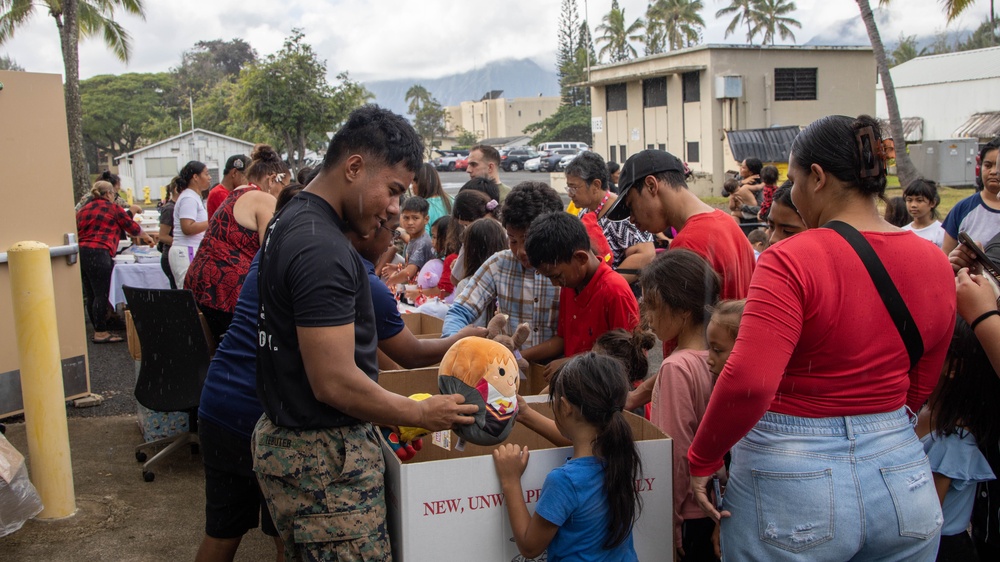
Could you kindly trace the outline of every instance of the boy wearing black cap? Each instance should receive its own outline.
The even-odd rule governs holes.
[[[237,187],[248,182],[245,175],[245,171],[251,161],[246,155],[233,155],[227,161],[223,172],[223,176],[220,183],[210,190],[206,204],[206,211],[210,219],[232,191]]]
[[[740,228],[729,215],[706,204],[687,189],[684,166],[680,160],[668,152],[649,149],[635,154],[623,164],[619,182],[620,195],[606,215],[611,221],[628,219],[641,230],[656,233],[674,227],[678,232],[669,249],[685,248],[693,251],[705,258],[722,279],[720,299],[741,299],[746,298],[755,261],[752,247]]]

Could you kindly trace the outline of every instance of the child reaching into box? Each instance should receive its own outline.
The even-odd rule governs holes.
[[[548,560],[597,560],[636,561],[637,555],[633,545],[632,528],[642,506],[634,483],[641,476],[641,463],[630,427],[623,414],[623,406],[630,386],[617,360],[588,352],[569,361],[551,380],[550,401],[559,432],[573,444],[573,456],[564,465],[553,470],[545,479],[535,513],[530,515],[524,501],[520,479],[529,461],[529,448],[507,443],[494,451],[495,466],[506,500],[512,531],[520,554],[527,558],[535,558],[548,548]]]
[[[639,318],[637,301],[627,281],[593,253],[591,240],[581,220],[562,211],[543,215],[535,219],[528,230],[525,245],[527,256],[533,266],[554,285],[561,288],[557,334],[547,342],[542,343],[553,356],[564,355],[563,359],[552,360],[545,368],[545,377],[550,380],[553,373],[574,355],[590,351],[598,338],[608,331],[619,328],[631,331],[637,326]]]
[[[388,265],[383,268],[382,275],[387,276],[385,282],[387,286],[391,287],[397,284],[405,283],[414,278],[426,262],[436,257],[431,238],[426,232],[426,227],[429,220],[428,214],[429,206],[427,200],[417,196],[413,196],[406,199],[402,206],[400,223],[409,238],[406,248],[406,259],[405,264],[397,265]]]

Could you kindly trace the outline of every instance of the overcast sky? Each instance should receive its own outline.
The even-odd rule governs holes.
[[[181,53],[200,40],[244,38],[263,56],[278,50],[291,28],[302,27],[308,41],[327,62],[330,76],[347,69],[354,79],[433,78],[471,69],[492,61],[508,58],[531,58],[550,69],[554,63],[560,0],[505,0],[494,2],[447,0],[281,0],[146,0],[146,22],[126,15],[118,18],[132,34],[132,60],[127,66],[117,61],[98,38],[85,41],[80,48],[80,78],[111,73],[167,71],[179,63]],[[40,8],[30,23],[0,50],[31,72],[63,73],[58,36],[53,19]],[[909,0],[895,3],[881,31],[884,42],[894,41],[902,31],[909,35],[928,35],[946,29],[939,0]],[[805,43],[815,36],[853,19],[855,31],[862,30],[857,4],[849,0],[797,0],[798,12],[794,15],[803,25],[795,33],[798,44]],[[705,42],[744,42],[743,34],[723,38],[729,19],[717,20],[713,14],[729,2],[725,0],[705,0]],[[989,2],[979,2],[947,29],[973,28],[987,16]],[[611,6],[611,0],[588,0],[590,28],[594,29]],[[648,0],[619,0],[629,22],[644,14]],[[584,0],[578,0],[579,12],[584,17]]]

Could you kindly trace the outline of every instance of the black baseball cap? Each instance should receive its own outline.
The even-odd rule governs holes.
[[[631,210],[626,203],[627,194],[632,187],[641,183],[647,176],[663,172],[676,172],[684,174],[685,170],[683,163],[675,156],[662,150],[648,149],[635,154],[628,158],[622,166],[619,181],[619,193],[605,217],[613,221],[625,220],[630,216]]]
[[[244,155],[233,155],[228,159],[224,168],[223,175],[228,174],[233,168],[245,172],[249,162],[249,158]]]

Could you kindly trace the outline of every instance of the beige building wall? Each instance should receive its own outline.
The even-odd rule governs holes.
[[[728,161],[724,147],[725,131],[792,125],[804,126],[823,116],[833,114],[855,115],[875,112],[876,67],[871,49],[859,47],[801,47],[797,46],[753,47],[734,45],[707,45],[597,68],[591,70],[592,117],[603,126],[594,132],[594,149],[607,158],[612,157],[623,162],[621,147],[625,146],[629,155],[646,148],[665,146],[667,150],[685,160],[697,175],[691,187],[703,195],[718,193],[725,171],[735,169],[736,163]],[[816,100],[774,101],[774,72],[776,68],[817,68]],[[643,108],[643,79],[666,77],[667,107]],[[743,85],[742,97],[716,100],[716,76],[741,76]],[[606,86],[625,82],[627,90],[627,110],[607,112]],[[683,102],[683,77],[684,72],[700,72],[699,101]],[[688,151],[689,143],[697,142],[699,153],[696,161]]]
[[[445,108],[449,115],[448,132],[449,136],[456,136],[459,126],[474,133],[478,139],[519,136],[524,134],[524,128],[547,118],[557,112],[560,102],[560,97],[528,97],[526,98],[500,98],[489,100],[463,102],[458,106],[449,106]]]
[[[8,176],[4,184],[5,199],[0,216],[0,252],[5,252],[18,241],[40,241],[52,247],[64,245],[66,233],[77,233],[61,75],[0,71],[0,124],[0,153],[31,179],[26,183],[23,177]],[[65,392],[68,398],[89,394],[90,386],[87,368],[87,352],[81,278],[79,263],[70,266],[64,256],[51,259]],[[12,311],[9,264],[0,264],[0,417],[22,410],[19,362]]]

